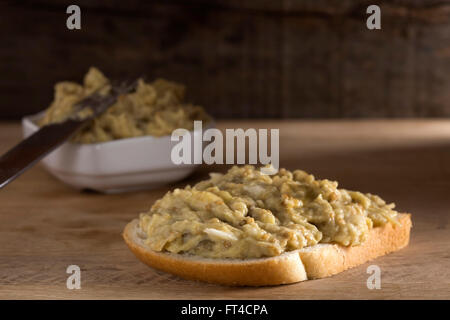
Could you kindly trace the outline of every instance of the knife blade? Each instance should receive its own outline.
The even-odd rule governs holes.
[[[109,94],[105,95],[96,92],[77,103],[74,107],[75,110],[80,110],[88,106],[93,112],[87,117],[70,117],[62,122],[49,124],[44,126],[36,132],[24,140],[0,157],[0,189],[4,187],[46,156],[69,139],[82,128],[96,117],[104,112],[117,101],[118,97],[122,94],[128,93],[135,89],[137,85],[137,80],[130,82],[123,82],[117,85],[112,85]]]

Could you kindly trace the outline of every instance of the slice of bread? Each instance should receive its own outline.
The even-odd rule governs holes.
[[[389,223],[383,226],[372,229],[367,240],[361,246],[347,247],[335,244],[320,244],[298,250],[287,252],[279,256],[267,258],[240,260],[210,259],[199,257],[177,254],[156,252],[148,248],[144,242],[145,236],[138,227],[138,219],[131,221],[125,228],[123,235],[125,241],[133,253],[144,263],[157,269],[188,279],[228,285],[247,286],[256,286],[275,285],[293,283],[310,279],[324,278],[336,274],[380,256],[396,251],[408,245],[411,225],[412,226],[410,214],[399,214],[399,225],[393,225]]]

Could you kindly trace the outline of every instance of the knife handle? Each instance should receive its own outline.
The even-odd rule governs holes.
[[[84,121],[70,119],[62,123],[50,124],[43,127],[0,157],[0,189],[2,188],[19,176],[25,171],[67,140],[79,129],[86,123]]]

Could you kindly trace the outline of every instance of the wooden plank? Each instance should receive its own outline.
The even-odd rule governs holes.
[[[410,246],[398,252],[375,260],[330,278],[283,286],[256,288],[232,288],[188,281],[148,268],[137,260],[122,241],[120,233],[127,222],[149,208],[152,203],[166,192],[168,188],[124,194],[110,195],[77,192],[55,180],[39,164],[0,192],[0,298],[45,298],[71,299],[80,298],[111,299],[193,299],[197,298],[230,299],[408,299],[450,299],[450,249],[449,214],[450,200],[448,196],[450,185],[450,120],[422,120],[366,121],[219,121],[219,128],[280,128],[281,165],[290,169],[302,168],[314,173],[317,177],[337,179],[342,187],[379,194],[388,201],[395,201],[398,209],[413,213],[413,227]],[[20,139],[20,127],[16,124],[0,124],[0,154]],[[66,267],[72,264],[80,265],[82,272],[82,290],[66,290]],[[382,271],[382,290],[368,290],[366,268],[371,264],[379,265]],[[210,170],[223,169],[216,166],[203,168],[177,187],[203,179]]]
[[[0,118],[14,118],[46,108],[52,98],[52,88],[55,82],[63,80],[80,80],[91,64],[97,66],[114,78],[145,73],[149,78],[164,77],[187,84],[190,100],[207,108],[210,113],[219,118],[283,118],[296,117],[319,118],[378,117],[438,117],[450,115],[450,3],[446,1],[391,1],[382,3],[382,31],[368,31],[365,26],[367,1],[348,0],[344,1],[188,1],[146,2],[142,5],[135,0],[115,7],[106,2],[83,1],[82,31],[70,31],[65,28],[65,6],[56,1],[48,0],[35,3],[1,5],[0,35],[4,44],[0,53],[0,94],[2,98]]]

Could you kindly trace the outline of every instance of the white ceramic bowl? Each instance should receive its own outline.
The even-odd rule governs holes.
[[[78,144],[67,142],[45,157],[42,161],[47,170],[58,179],[78,189],[90,189],[106,193],[110,193],[153,188],[183,179],[193,172],[198,165],[190,165],[186,164],[176,165],[171,161],[171,149],[178,142],[172,142],[169,136],[157,137],[145,136],[92,144]],[[35,115],[24,117],[22,123],[24,137],[28,137],[39,129],[36,120],[43,116],[42,112]],[[191,131],[191,137],[201,135],[201,131]]]

